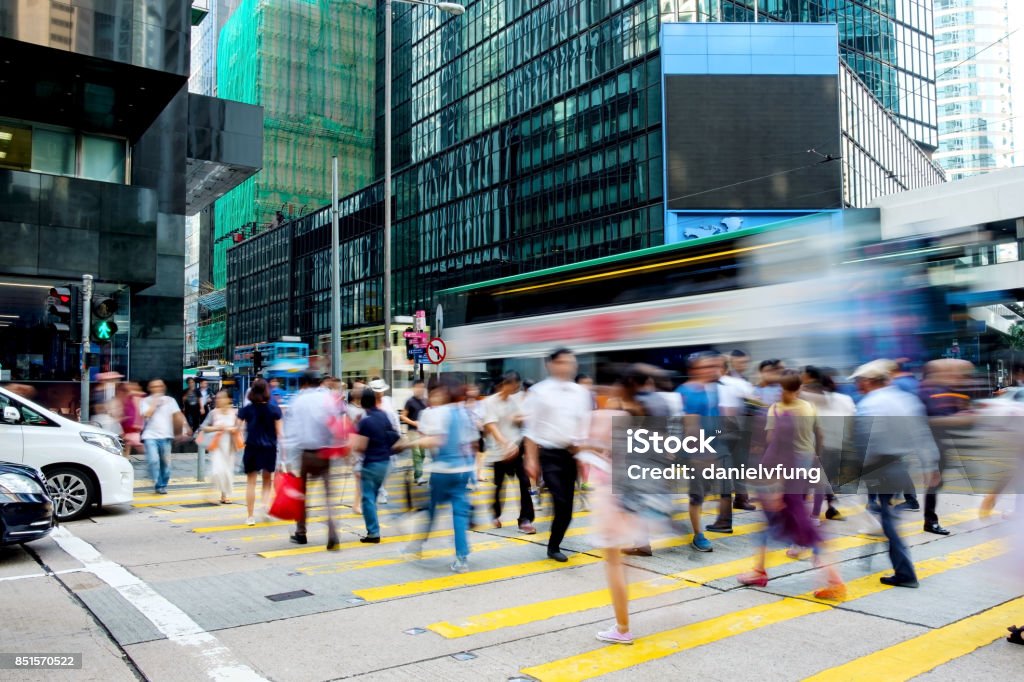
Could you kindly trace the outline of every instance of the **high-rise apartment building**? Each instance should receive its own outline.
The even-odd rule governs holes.
[[[1014,165],[1010,43],[1009,0],[935,0],[935,25],[940,147],[935,157],[953,180]]]

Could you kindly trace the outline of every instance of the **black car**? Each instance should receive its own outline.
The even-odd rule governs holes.
[[[0,461],[0,545],[7,545],[23,543],[44,537],[53,530],[55,519],[51,498],[46,491],[46,482],[41,472],[31,467]]]

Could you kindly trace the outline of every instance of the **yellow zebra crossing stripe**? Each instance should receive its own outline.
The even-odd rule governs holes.
[[[806,682],[842,682],[853,679],[883,679],[889,682],[902,682],[916,677],[989,644],[1006,635],[1008,624],[1020,622],[1024,607],[1024,596],[975,615],[918,636],[896,645],[886,648],[807,678]]]
[[[778,601],[637,639],[632,647],[612,645],[557,661],[525,669],[521,672],[545,682],[561,682],[585,680],[619,671],[689,649],[740,634],[751,629],[834,608],[827,603],[815,598],[812,591],[793,598],[786,597]],[[986,560],[1005,552],[1005,540],[995,540],[926,561],[917,563],[919,580]],[[854,580],[848,586],[847,602],[885,591],[892,588],[879,582],[879,578],[892,572],[883,571]],[[858,675],[832,678],[837,680],[862,679]],[[887,674],[884,679],[891,679]]]
[[[613,645],[551,663],[526,669],[521,672],[545,682],[561,682],[587,680],[602,675],[626,669],[645,662],[662,658],[750,631],[802,616],[829,610],[827,605],[791,598],[785,598],[779,601],[720,616],[647,637],[637,639],[632,646]]]
[[[568,568],[573,568],[603,561],[600,557],[587,554],[574,554],[566,563],[557,563],[550,559],[476,571],[472,572],[378,587],[355,590],[352,594],[369,602],[428,593],[448,589],[482,584]]]
[[[610,606],[611,598],[606,588],[580,594],[518,606],[510,607],[472,616],[457,622],[439,622],[425,627],[447,638],[456,638],[546,620],[557,616]],[[721,579],[737,575],[750,569],[752,559],[746,558],[706,566],[631,584],[628,589],[631,600],[641,599],[702,585]],[[879,543],[883,538],[852,536],[829,540],[826,544],[828,551],[839,551]],[[767,553],[765,566],[772,568],[797,561],[788,557],[785,549]],[[688,544],[693,537],[690,535],[653,544],[655,548]],[[742,535],[764,529],[763,522],[735,528],[734,535]],[[953,525],[975,518],[973,512],[948,517],[947,525]],[[917,534],[922,533],[919,521],[904,525],[908,528],[917,525]]]

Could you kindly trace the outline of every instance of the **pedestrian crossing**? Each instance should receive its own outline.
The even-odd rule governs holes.
[[[551,516],[547,503],[538,512],[536,535],[520,535],[514,520],[518,505],[514,492],[506,497],[506,522],[500,530],[482,522],[493,494],[492,484],[484,483],[470,495],[477,510],[477,532],[471,532],[470,572],[452,575],[447,567],[453,557],[451,519],[440,517],[426,547],[417,556],[401,553],[408,543],[425,538],[404,516],[404,503],[392,503],[379,509],[383,534],[380,545],[361,544],[362,516],[351,512],[352,491],[330,497],[342,535],[338,552],[326,552],[323,509],[328,500],[315,488],[310,497],[310,546],[288,545],[292,522],[273,520],[248,527],[243,504],[196,508],[182,507],[207,494],[200,489],[176,490],[159,500],[139,499],[139,511],[168,522],[173,530],[198,538],[218,538],[245,552],[259,570],[278,570],[314,593],[341,590],[355,608],[388,609],[381,612],[402,615],[381,620],[381,629],[424,631],[442,658],[461,650],[475,652],[492,667],[475,669],[476,661],[465,662],[450,679],[495,679],[492,666],[501,665],[503,679],[555,681],[638,676],[699,651],[749,647],[748,632],[766,638],[798,624],[841,614],[890,618],[875,605],[879,594],[890,600],[933,599],[958,612],[957,619],[941,624],[917,624],[897,642],[880,636],[877,647],[864,656],[823,658],[801,677],[827,681],[883,677],[888,680],[909,680],[998,641],[1010,623],[1024,621],[1024,600],[1020,591],[971,599],[945,581],[958,574],[980,577],[1007,553],[1009,528],[1001,518],[979,519],[974,496],[957,511],[942,513],[942,524],[954,531],[948,539],[924,533],[920,514],[901,514],[899,528],[913,554],[921,589],[907,590],[881,584],[879,578],[890,573],[884,537],[860,534],[854,521],[826,523],[827,550],[848,583],[843,602],[819,600],[807,586],[822,576],[808,562],[779,548],[768,552],[766,565],[773,580],[764,588],[740,587],[735,578],[751,568],[754,539],[765,526],[760,512],[736,512],[732,535],[708,534],[716,550],[701,555],[688,548],[692,535],[654,539],[652,558],[628,557],[630,609],[636,616],[633,646],[605,645],[594,639],[593,632],[613,621],[610,596],[605,586],[601,553],[591,546],[595,518],[590,511],[578,511],[563,543],[570,560],[561,564],[543,558]],[[405,500],[403,482],[393,479],[386,487],[393,500]],[[393,679],[419,678],[415,668],[398,669]],[[862,510],[844,495],[844,517]],[[685,500],[679,500],[677,519],[687,519]],[[713,517],[715,504],[708,503],[705,516]]]

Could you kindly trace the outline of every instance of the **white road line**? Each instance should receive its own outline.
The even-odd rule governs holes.
[[[69,532],[65,527],[59,527],[50,535],[64,551],[84,565],[84,571],[91,572],[116,590],[171,641],[187,649],[210,679],[220,682],[267,681],[251,668],[237,660],[228,648],[213,635],[204,630],[184,612],[122,566],[103,557],[93,546]]]
[[[6,577],[0,578],[0,582],[21,580],[22,579],[43,577],[47,577],[49,574],[45,573],[37,573],[33,574],[27,574],[23,575]]]

